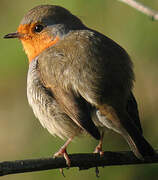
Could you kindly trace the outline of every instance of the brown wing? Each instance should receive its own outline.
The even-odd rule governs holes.
[[[60,88],[52,88],[52,90],[55,94],[57,101],[60,105],[65,113],[79,126],[84,129],[95,138],[98,139],[100,139],[100,134],[97,128],[94,124],[91,118],[91,116],[90,111],[89,111],[87,102],[80,96],[75,95],[70,89],[69,92],[66,92]]]
[[[46,88],[50,88],[53,93],[56,99],[63,111],[64,112],[79,126],[83,129],[84,129],[96,139],[100,139],[100,134],[98,129],[92,121],[90,112],[88,108],[87,102],[81,96],[76,94],[72,88],[72,86],[68,87],[69,81],[70,76],[66,77],[65,78],[65,74],[67,70],[65,62],[65,57],[63,57],[61,53],[53,53],[51,52],[49,56],[46,55],[49,53],[43,54],[44,55],[39,57],[38,62],[39,71],[41,76],[41,80],[42,80]],[[65,88],[65,84],[67,85]]]

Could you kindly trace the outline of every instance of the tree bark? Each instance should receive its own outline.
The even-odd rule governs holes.
[[[147,158],[143,161],[139,160],[134,156],[132,152],[128,151],[120,152],[110,152],[106,151],[102,157],[98,154],[93,153],[89,154],[70,154],[69,156],[71,161],[71,165],[70,168],[73,167],[77,167],[81,170],[83,170],[95,167],[100,167],[118,165],[128,165],[141,164],[145,164],[158,163],[158,155],[156,150],[156,156]],[[63,157],[60,157],[56,158],[51,158],[31,159],[24,160],[10,161],[0,162],[0,176],[2,176],[10,174],[21,173],[28,172],[45,170],[66,168],[67,166],[64,158]]]

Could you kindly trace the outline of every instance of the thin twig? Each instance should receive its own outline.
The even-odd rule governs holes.
[[[141,3],[134,0],[118,0],[120,1],[127,4],[132,7],[148,16],[152,18],[152,20],[158,20],[158,12],[146,6]]]
[[[96,167],[100,167],[118,165],[122,165],[141,164],[145,164],[158,163],[158,155],[157,153],[154,157],[148,158],[143,161],[139,160],[134,156],[132,152],[127,151],[125,152],[104,152],[104,155],[100,157],[100,156],[101,155],[92,153],[93,154],[73,154],[69,155],[71,162],[71,167],[77,167],[81,170],[90,169],[88,168]],[[36,171],[65,168],[67,167],[65,160],[62,156],[57,158],[53,158],[33,159],[24,160],[12,161],[0,162],[0,176],[2,176],[10,174],[20,173]]]

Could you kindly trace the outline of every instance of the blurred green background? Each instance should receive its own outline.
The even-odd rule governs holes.
[[[157,150],[158,146],[157,142],[158,138],[157,126],[158,126],[157,118],[158,110],[158,57],[158,22],[154,22],[148,17],[142,14],[122,3],[116,0],[41,0],[35,1],[29,0],[25,1],[17,0],[12,1],[8,0],[0,0],[0,77],[0,161],[33,158],[37,158],[50,156],[59,149],[64,142],[58,138],[52,137],[40,124],[35,118],[31,109],[28,105],[26,94],[26,80],[28,64],[27,58],[22,49],[21,43],[17,40],[4,40],[2,37],[6,34],[15,31],[21,19],[26,12],[33,7],[40,4],[55,4],[63,6],[82,19],[86,25],[103,33],[110,37],[124,47],[130,55],[134,63],[135,67],[136,81],[134,91],[136,97],[139,105],[141,120],[145,136]],[[158,165],[139,165],[135,166],[120,166],[100,168],[100,180],[107,179],[119,180],[158,179]],[[27,179],[32,180],[36,179],[40,180],[45,179],[64,179],[58,170],[45,171],[5,176],[3,180],[14,180]],[[98,142],[89,137],[86,137],[82,139],[78,139],[68,147],[68,153],[88,152],[92,152]],[[104,149],[116,151],[119,150],[129,150],[126,142],[118,135],[108,132],[105,137]],[[65,170],[66,179],[82,180],[92,180],[96,179],[94,169],[79,172],[77,167],[69,170]],[[140,1],[153,8],[158,10],[158,0],[143,0]]]

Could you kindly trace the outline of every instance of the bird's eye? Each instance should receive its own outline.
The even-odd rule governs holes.
[[[44,25],[38,24],[34,27],[34,32],[38,33],[42,31],[44,29]]]

